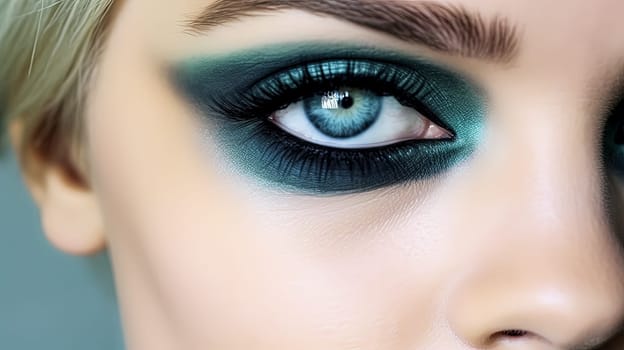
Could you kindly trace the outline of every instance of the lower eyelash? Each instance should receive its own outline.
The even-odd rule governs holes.
[[[281,184],[290,189],[313,193],[324,193],[333,192],[346,193],[372,190],[387,185],[387,180],[392,178],[392,182],[403,182],[415,178],[425,178],[447,167],[451,159],[442,155],[433,156],[440,142],[452,143],[452,141],[415,140],[381,148],[356,150],[337,149],[309,143],[298,138],[269,123],[255,120],[240,123],[236,130],[243,130],[246,135],[243,142],[236,145],[231,145],[226,149],[242,151],[247,154],[231,154],[234,159],[246,158],[252,161],[242,165],[248,172],[272,174],[270,181]],[[222,139],[232,139],[234,138],[222,134]],[[258,169],[258,164],[263,164]],[[235,139],[241,139],[239,135]]]

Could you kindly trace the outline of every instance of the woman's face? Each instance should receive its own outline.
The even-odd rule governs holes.
[[[129,349],[586,349],[613,336],[624,317],[624,266],[621,257],[618,206],[622,200],[624,157],[620,157],[621,79],[624,73],[624,2],[616,0],[581,1],[459,0],[443,2],[352,0],[281,1],[127,0],[118,4],[87,104],[86,139],[90,182],[114,266]]]

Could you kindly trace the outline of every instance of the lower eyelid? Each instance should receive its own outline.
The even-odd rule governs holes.
[[[446,145],[433,145],[434,141],[419,141],[391,146],[385,149],[372,149],[364,151],[334,149],[307,143],[275,127],[269,128],[257,122],[256,126],[246,126],[248,137],[237,136],[235,145],[229,142],[226,148],[227,158],[233,160],[235,166],[254,178],[254,182],[258,181],[271,187],[277,186],[288,192],[308,194],[342,194],[367,191],[407,181],[428,178],[447,169],[456,161],[461,160],[461,154],[467,151],[449,141],[442,141]],[[442,153],[439,148],[448,148]]]

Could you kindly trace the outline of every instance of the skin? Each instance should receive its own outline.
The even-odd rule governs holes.
[[[60,249],[77,254],[91,253],[105,244],[110,249],[129,349],[571,349],[606,340],[616,332],[624,317],[624,268],[618,235],[603,202],[605,189],[616,204],[622,198],[617,178],[606,182],[600,156],[602,125],[609,99],[615,99],[624,61],[624,2],[613,0],[581,1],[453,0],[485,15],[502,14],[521,27],[521,55],[507,66],[442,54],[343,22],[293,11],[246,19],[197,35],[187,35],[178,24],[203,8],[208,0],[126,0],[117,6],[108,41],[86,104],[84,148],[87,156],[89,189],[78,188],[64,181],[61,170],[49,167],[43,181],[29,183],[40,206],[45,233]],[[194,56],[220,53],[297,39],[340,41],[379,45],[447,65],[476,81],[486,92],[490,103],[485,134],[474,156],[437,178],[360,194],[318,197],[283,193],[258,186],[226,165],[214,139],[197,142],[198,126],[194,108],[173,89],[162,66]],[[513,338],[501,335],[505,330],[525,330],[527,335]]]

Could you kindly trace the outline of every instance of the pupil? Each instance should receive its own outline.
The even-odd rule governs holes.
[[[341,107],[345,109],[347,109],[351,108],[354,104],[354,99],[350,96],[346,96],[341,99]]]

